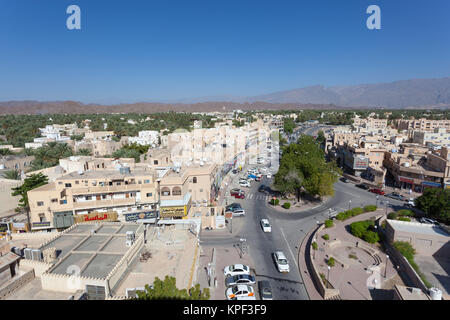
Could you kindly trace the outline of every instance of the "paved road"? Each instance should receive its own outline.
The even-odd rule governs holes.
[[[309,299],[302,280],[297,264],[300,244],[304,237],[309,231],[328,218],[328,209],[332,208],[339,212],[347,210],[351,207],[362,207],[369,204],[377,204],[376,194],[357,188],[353,183],[346,183],[339,181],[335,184],[335,196],[318,207],[303,212],[293,213],[285,213],[273,210],[269,207],[267,198],[257,190],[260,184],[270,185],[272,181],[264,177],[260,183],[254,181],[251,188],[246,193],[246,199],[234,201],[241,203],[246,213],[245,217],[233,218],[233,235],[214,238],[213,233],[201,234],[201,241],[203,246],[219,246],[230,247],[239,242],[239,238],[247,238],[248,252],[254,262],[253,269],[258,280],[269,279],[273,288],[274,299],[293,300],[304,300]],[[291,271],[287,274],[282,274],[277,271],[271,255],[275,250],[283,250],[289,261]],[[272,226],[272,233],[263,233],[259,221],[264,218],[268,218]],[[398,200],[389,199],[389,204],[400,207],[404,204]],[[380,195],[378,205],[384,207],[388,199]],[[306,128],[308,134],[312,134],[319,129],[318,127]],[[230,264],[239,262],[230,260]],[[228,188],[236,187],[233,185]]]

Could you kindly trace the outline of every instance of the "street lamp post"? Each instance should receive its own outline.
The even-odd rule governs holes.
[[[329,276],[331,267],[330,266],[326,267],[328,268],[327,283],[327,288],[329,288]]]
[[[349,200],[349,209],[350,211],[351,203],[353,201]]]
[[[385,273],[384,277],[386,278],[387,274],[387,270],[388,264],[389,255],[386,255],[386,260]]]
[[[161,205],[161,201],[160,186],[161,179],[159,178],[155,181],[157,181],[158,195],[158,217],[157,215],[158,221],[161,217],[161,207],[160,209]]]
[[[376,195],[376,205],[378,208],[379,195]]]
[[[389,201],[386,201],[386,214],[387,216],[387,211],[389,203]]]

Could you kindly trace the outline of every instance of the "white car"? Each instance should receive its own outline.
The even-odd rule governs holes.
[[[264,232],[271,232],[271,226],[268,220],[269,219],[261,219],[261,226]]]
[[[232,214],[233,218],[235,216],[245,216],[245,210],[241,208],[237,208],[239,209],[235,209]]]
[[[242,274],[249,275],[250,273],[250,267],[246,265],[240,264],[233,264],[235,265],[226,266],[224,269],[224,276],[227,277],[238,275],[244,275]]]
[[[238,298],[249,297],[255,296],[254,290],[252,286],[246,285],[237,285],[227,289],[226,294],[227,300],[237,300]]]
[[[272,178],[272,174],[269,172],[270,173],[266,173],[268,174],[266,175],[268,179],[271,179]]]
[[[262,167],[260,170],[264,172],[265,172],[269,169],[266,167]]]
[[[247,180],[245,181],[243,180],[239,182],[239,184],[241,187],[245,187],[250,188],[251,186],[250,182]]]
[[[279,272],[283,273],[287,273],[290,271],[289,267],[289,263],[286,257],[282,251],[276,251],[273,253],[273,257],[276,264]]]

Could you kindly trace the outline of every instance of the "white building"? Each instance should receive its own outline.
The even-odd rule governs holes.
[[[145,145],[154,146],[158,145],[158,141],[159,133],[158,131],[154,131],[148,130],[146,131],[141,131],[139,132],[137,137],[130,137],[129,136],[128,141],[130,144],[135,143],[139,145]]]

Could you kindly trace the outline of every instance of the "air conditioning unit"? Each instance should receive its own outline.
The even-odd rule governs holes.
[[[42,253],[40,249],[32,249],[31,253],[32,257],[32,260],[39,261],[43,260],[42,259]]]
[[[30,248],[26,248],[25,247],[24,252],[25,259],[32,260],[32,249]]]
[[[131,231],[127,231],[126,234],[126,245],[128,246],[132,246],[135,240],[135,232]]]

